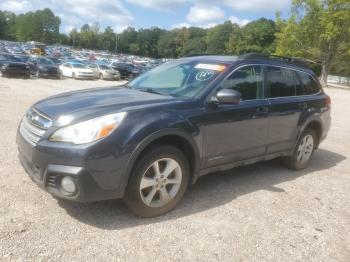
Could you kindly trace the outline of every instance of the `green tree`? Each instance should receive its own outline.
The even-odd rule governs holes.
[[[116,41],[116,35],[113,30],[109,25],[108,27],[106,27],[104,31],[98,38],[99,43],[98,44],[98,48],[103,50],[114,51],[115,51]]]
[[[207,52],[210,54],[223,54],[227,53],[227,47],[229,42],[230,36],[234,29],[234,25],[229,21],[227,21],[223,23],[225,24],[221,24],[209,29],[206,36]]]
[[[231,36],[230,41],[231,52],[234,51],[233,53],[238,54],[253,52],[264,53],[275,53],[275,42],[276,26],[274,21],[265,18],[261,18],[257,20],[249,23],[239,30],[241,31],[237,34],[235,29],[235,33]]]
[[[176,48],[177,50],[177,45],[175,40],[176,36],[176,31],[172,30],[174,31],[169,31],[162,35],[158,41],[157,46],[158,53],[160,57],[173,58],[177,57]]]
[[[322,67],[321,80],[322,85],[327,85],[327,78],[332,64],[337,56],[340,56],[344,46],[348,46],[350,39],[350,5],[349,0],[294,0],[293,3],[291,16],[287,21],[277,20],[281,30],[277,35],[277,48],[276,53],[280,55],[300,56],[321,62]]]
[[[16,16],[14,13],[9,12],[0,10],[0,39],[9,40],[15,40],[15,36],[13,32],[13,26],[15,22]]]
[[[73,28],[69,34],[69,41],[70,45],[74,46],[75,47],[81,46],[80,45],[80,34],[76,28]]]
[[[128,53],[130,52],[129,48],[131,43],[135,43],[137,39],[138,32],[132,27],[127,27],[122,33],[118,34],[118,41],[117,39],[118,47],[118,52],[123,53]]]

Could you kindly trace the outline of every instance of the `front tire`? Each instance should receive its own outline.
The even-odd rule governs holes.
[[[186,191],[189,180],[189,167],[186,159],[182,152],[173,146],[163,145],[147,151],[137,162],[126,190],[124,201],[130,210],[135,214],[142,217],[155,217],[168,212],[177,206]]]
[[[38,69],[37,71],[35,71],[34,75],[33,73],[33,78],[36,79],[38,79],[40,75],[40,73]],[[30,79],[30,75],[29,73],[29,77]]]
[[[313,129],[307,128],[306,128],[302,135],[300,137],[297,144],[295,149],[293,155],[284,159],[284,161],[288,168],[292,169],[293,170],[301,170],[306,168],[307,167],[316,148],[317,136]]]

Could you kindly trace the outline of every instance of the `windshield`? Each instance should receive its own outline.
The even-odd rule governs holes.
[[[87,67],[83,64],[81,64],[75,63],[77,64],[72,64],[72,67],[75,68],[85,68]]]
[[[208,63],[199,63],[179,61],[172,61],[157,67],[149,71],[132,81],[128,86],[135,89],[144,91],[155,92],[173,96],[192,97],[198,95],[201,91],[205,89],[207,85],[215,79],[219,74],[225,70],[226,66],[222,64]]]
[[[109,66],[105,65],[99,65],[100,69],[103,70],[110,70],[111,68]]]
[[[37,59],[38,64],[53,65],[55,64],[51,61],[51,60],[43,58],[38,58],[40,59]]]

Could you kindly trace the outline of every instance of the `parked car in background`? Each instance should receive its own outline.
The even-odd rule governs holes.
[[[19,77],[30,78],[30,69],[28,64],[24,62],[12,55],[8,54],[0,54],[0,76],[12,77],[16,76]]]
[[[62,60],[58,58],[54,57],[46,57],[49,59],[58,66],[60,66],[62,64]]]
[[[127,63],[116,62],[112,62],[110,65],[113,69],[119,71],[122,79],[132,79],[136,77],[140,74],[140,72],[133,64]]]
[[[61,74],[58,66],[51,60],[45,57],[33,57],[29,59],[29,65],[31,69],[31,71],[35,71],[34,76],[37,77],[43,77],[60,79],[61,78]]]
[[[93,71],[84,64],[75,62],[67,62],[63,64],[59,67],[62,76],[74,78],[72,79],[94,79],[95,77],[95,75]]]
[[[107,80],[120,80],[121,78],[119,71],[115,70],[111,67],[109,65],[103,64],[89,64],[88,67],[94,71],[96,79],[97,78]]]

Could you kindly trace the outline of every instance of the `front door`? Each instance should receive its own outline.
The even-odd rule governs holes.
[[[268,121],[269,101],[265,98],[264,91],[263,70],[262,66],[245,66],[236,70],[225,80],[221,84],[218,90],[225,88],[232,89],[240,92],[242,96],[242,101],[238,104],[234,105],[228,104],[207,105],[206,110],[206,119],[204,129],[204,149],[206,162],[205,167],[211,167],[252,158],[264,155],[266,151],[268,132]]]

